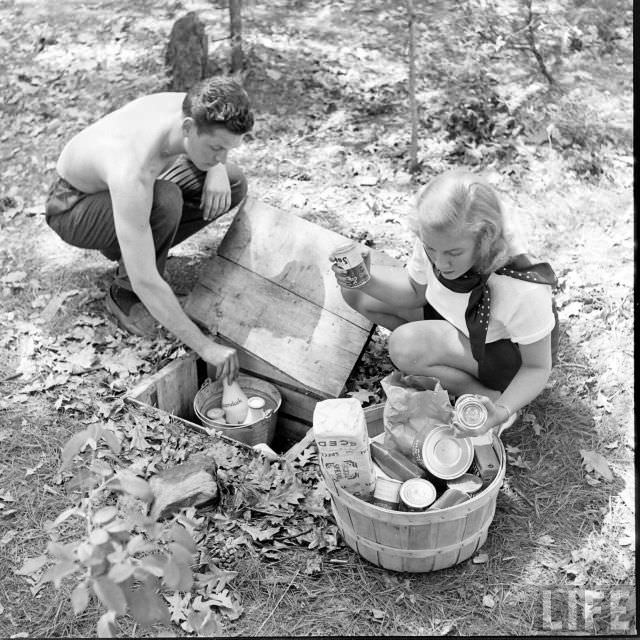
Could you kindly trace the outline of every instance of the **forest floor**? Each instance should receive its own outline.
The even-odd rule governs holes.
[[[403,222],[419,186],[444,169],[463,165],[482,172],[498,191],[532,253],[550,261],[559,277],[560,359],[543,393],[527,409],[522,421],[503,435],[508,465],[487,541],[473,560],[430,574],[396,574],[374,567],[331,536],[331,517],[325,516],[322,545],[291,533],[265,551],[268,535],[253,540],[260,551],[239,559],[226,606],[214,607],[217,635],[438,635],[635,634],[634,337],[634,266],[632,2],[558,2],[540,35],[554,86],[550,89],[531,53],[503,45],[477,46],[478,32],[500,27],[478,3],[431,3],[418,15],[417,84],[420,110],[419,171],[410,173],[405,15],[402,4],[383,0],[368,2],[244,2],[245,85],[256,109],[256,127],[234,158],[246,171],[253,196],[406,261],[412,238]],[[75,432],[120,412],[122,392],[185,350],[168,335],[154,342],[125,335],[103,311],[103,297],[115,267],[99,254],[66,246],[44,223],[43,204],[63,143],[91,121],[137,96],[165,89],[164,50],[173,21],[192,8],[205,21],[216,59],[223,60],[228,16],[224,3],[149,0],[51,3],[44,0],[0,0],[0,53],[2,129],[0,133],[0,573],[0,635],[4,637],[91,636],[102,610],[94,600],[82,615],[74,616],[66,580],[59,589],[39,581],[53,520],[77,499],[59,474],[61,449]],[[177,288],[188,289],[197,279],[199,266],[216,248],[230,221],[227,216],[172,251],[167,277]],[[389,371],[380,331],[368,360],[380,369],[365,381],[352,379],[350,389],[371,389],[371,402],[383,400],[378,382]],[[148,630],[123,617],[119,633],[133,636],[188,633],[184,618],[172,604],[176,624]],[[485,3],[512,15],[518,2]],[[299,472],[311,483],[313,461]]]

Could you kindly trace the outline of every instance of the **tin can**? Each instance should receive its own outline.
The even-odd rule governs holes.
[[[406,481],[410,479],[422,477],[425,475],[425,471],[412,460],[395,450],[388,449],[379,442],[370,442],[370,448],[371,456],[375,463],[383,470],[385,474],[397,480]]]
[[[479,491],[483,485],[483,480],[475,474],[470,473],[466,473],[458,478],[447,481],[447,488],[457,489],[471,496]]]
[[[414,478],[404,482],[400,488],[399,495],[399,506],[401,511],[424,511],[436,498],[437,492],[433,484],[427,480],[420,478]]]
[[[485,424],[488,418],[488,413],[485,406],[477,397],[472,394],[462,394],[457,400],[454,407],[454,414],[453,421],[462,427],[468,430],[477,430],[482,428]]]
[[[492,444],[474,444],[474,456],[473,465],[475,473],[480,476],[485,485],[493,481],[498,474],[500,466],[500,462]]]
[[[415,439],[412,445],[412,456],[415,461],[435,477],[444,480],[454,479],[464,474],[469,468],[473,460],[474,449],[470,439],[466,438],[456,437],[453,428],[448,425],[438,425],[424,435]]]
[[[265,417],[265,409],[266,403],[265,399],[259,396],[250,396],[247,401],[248,407],[248,412],[245,420],[245,424],[254,424]]]
[[[350,288],[357,288],[369,281],[370,275],[358,246],[357,242],[350,242],[336,248],[332,254],[331,259],[340,271],[344,286]]]
[[[377,476],[372,501],[374,505],[393,510],[398,510],[400,489],[403,483],[392,478],[386,478],[382,476]]]
[[[429,510],[443,509],[463,503],[469,500],[470,496],[464,492],[454,488],[449,488],[434,502],[430,505]]]

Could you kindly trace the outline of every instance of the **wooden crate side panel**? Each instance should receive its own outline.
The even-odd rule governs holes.
[[[297,216],[277,209],[257,200],[248,198],[244,206],[236,215],[218,249],[218,254],[256,273],[315,304],[331,311],[366,330],[371,329],[371,323],[347,305],[344,301],[329,262],[329,256],[334,249],[348,241],[344,236]],[[372,250],[373,263],[399,264],[387,255]]]
[[[193,399],[198,389],[197,360],[196,354],[189,355],[175,360],[136,386],[128,395],[131,398],[183,418],[192,418],[194,414],[193,409]]]
[[[209,318],[217,318],[217,332],[225,339],[258,357],[294,379],[302,386],[324,397],[335,397],[340,393],[369,336],[369,332],[283,289],[248,270],[222,259],[218,259],[216,275],[204,274],[185,306],[185,311],[192,317],[206,326]]]
[[[286,439],[295,440],[299,441],[303,439],[311,427],[310,425],[294,417],[279,413],[276,428],[278,436],[279,435]]]

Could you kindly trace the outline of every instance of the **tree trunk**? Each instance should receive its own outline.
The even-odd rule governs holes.
[[[242,20],[241,16],[242,8],[242,0],[229,0],[230,33],[231,47],[231,74],[237,74],[242,70],[243,66],[242,37]]]
[[[420,167],[417,158],[417,129],[418,125],[417,108],[415,92],[415,14],[413,0],[407,0],[409,35],[409,98],[411,129],[410,156],[410,164],[409,168],[410,172],[414,172]]]
[[[192,86],[205,77],[206,73],[208,57],[208,42],[204,25],[200,20],[195,12],[189,12],[174,23],[167,46],[165,57],[168,73],[171,79],[169,89],[178,92],[186,91]]]

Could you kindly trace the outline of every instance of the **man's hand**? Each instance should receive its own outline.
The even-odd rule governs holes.
[[[216,379],[222,380],[224,376],[229,383],[237,377],[239,370],[239,362],[237,352],[235,349],[224,346],[211,341],[200,353],[201,357],[207,362],[215,366],[216,370]]]
[[[220,163],[208,169],[202,193],[200,206],[203,212],[203,219],[208,220],[213,220],[227,212],[231,204],[231,190],[228,175],[224,164]]]

